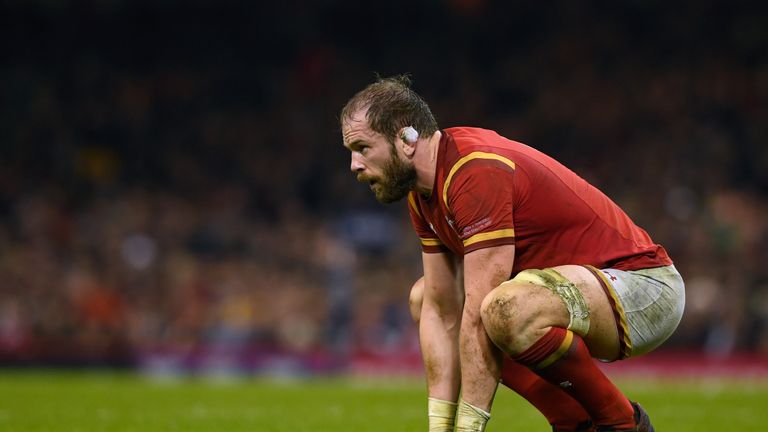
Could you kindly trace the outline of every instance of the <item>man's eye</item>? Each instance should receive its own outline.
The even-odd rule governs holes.
[[[362,154],[366,154],[369,149],[370,148],[366,146],[362,146],[359,148],[359,152]]]

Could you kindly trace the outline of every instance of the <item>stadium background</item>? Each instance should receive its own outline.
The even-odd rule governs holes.
[[[238,2],[5,0],[0,11],[0,366],[128,366],[161,373],[203,372],[285,374],[418,365],[418,339],[407,313],[407,290],[420,271],[418,244],[409,227],[403,205],[381,207],[349,172],[336,117],[345,100],[376,76],[411,72],[417,89],[430,103],[441,126],[470,125],[492,128],[555,156],[611,196],[670,253],[687,281],[688,303],[683,323],[661,352],[719,359],[745,355],[765,365],[768,347],[768,20],[758,3],[703,0],[694,5],[662,1],[522,3],[485,0],[353,2],[333,1]]]

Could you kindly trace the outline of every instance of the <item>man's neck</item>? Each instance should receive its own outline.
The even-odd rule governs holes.
[[[426,145],[422,147],[415,158],[414,163],[417,173],[417,179],[415,191],[421,195],[427,197],[431,196],[434,186],[439,148],[439,144],[443,134],[438,130],[426,141]]]

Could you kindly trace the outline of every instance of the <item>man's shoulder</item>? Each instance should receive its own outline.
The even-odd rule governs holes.
[[[515,161],[518,157],[521,150],[527,147],[523,144],[509,139],[492,130],[473,127],[452,127],[444,130],[447,136],[447,143],[443,162],[446,169],[453,171],[463,168],[492,165],[496,165],[500,162],[513,170],[516,166]]]
[[[461,126],[448,128],[444,130],[447,134],[455,149],[457,156],[461,157],[473,152],[500,153],[504,153],[521,149],[527,146],[523,144],[503,136],[493,130],[475,127]]]
[[[513,166],[523,166],[532,171],[544,170],[548,172],[561,170],[565,168],[560,162],[542,151],[521,142],[505,137],[492,130],[474,127],[461,126],[445,129],[449,137],[450,142],[447,161],[450,164],[458,162],[469,157],[474,159],[473,155],[498,155],[502,158],[513,162]],[[496,159],[494,157],[484,159]]]
[[[445,129],[451,138],[459,144],[465,145],[480,144],[486,141],[496,141],[504,138],[495,131],[478,127],[462,126],[458,126]]]

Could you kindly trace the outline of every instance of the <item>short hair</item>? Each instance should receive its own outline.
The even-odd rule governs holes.
[[[354,112],[367,108],[366,118],[369,124],[370,129],[381,134],[393,144],[397,132],[404,127],[411,126],[415,128],[421,137],[428,137],[438,130],[438,125],[427,103],[415,92],[410,87],[411,81],[409,75],[398,75],[387,78],[378,77],[376,81],[357,93],[346,103],[341,112],[340,119],[342,123],[351,117]]]

